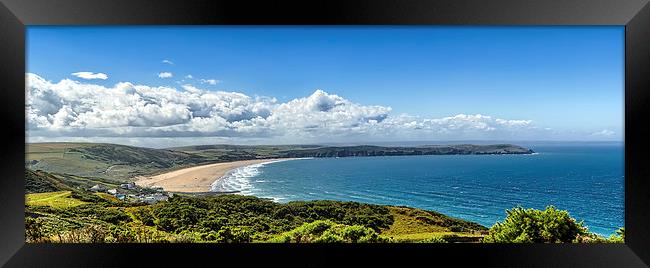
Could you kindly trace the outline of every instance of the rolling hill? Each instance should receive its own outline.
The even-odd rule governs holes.
[[[29,169],[46,171],[59,174],[67,174],[85,177],[100,178],[118,181],[128,181],[135,176],[155,173],[203,163],[209,160],[197,155],[176,151],[161,149],[156,149],[110,144],[74,143],[33,143],[27,144],[26,153],[26,165]]]

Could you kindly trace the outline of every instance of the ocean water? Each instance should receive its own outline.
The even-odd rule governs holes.
[[[568,210],[572,217],[583,221],[590,231],[608,236],[624,225],[624,148],[622,143],[610,144],[560,144],[527,146],[538,153],[531,155],[473,155],[316,158],[284,161],[248,166],[234,170],[213,185],[214,191],[239,191],[243,194],[273,199],[278,202],[287,202],[297,200],[333,200],[354,201],[378,204],[403,205],[436,211],[455,217],[476,222],[488,227],[505,218],[505,210],[520,205],[527,208],[543,209],[548,205],[553,205],[560,209]]]

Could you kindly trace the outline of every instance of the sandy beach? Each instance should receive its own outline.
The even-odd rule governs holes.
[[[150,187],[157,186],[162,187],[165,191],[178,192],[206,192],[210,191],[213,182],[225,175],[229,171],[241,167],[256,164],[271,162],[279,160],[288,160],[288,158],[280,159],[266,159],[248,160],[228,162],[210,164],[181,169],[154,176],[146,177],[138,177],[135,182],[138,186],[145,187]]]

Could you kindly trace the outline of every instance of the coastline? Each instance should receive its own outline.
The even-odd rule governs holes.
[[[165,191],[193,193],[209,192],[212,188],[212,184],[219,180],[231,171],[241,167],[258,164],[265,164],[279,161],[299,159],[300,158],[274,158],[270,159],[264,159],[246,160],[208,164],[180,169],[157,175],[144,177],[145,176],[136,177],[135,183],[139,186],[144,187],[162,187]]]

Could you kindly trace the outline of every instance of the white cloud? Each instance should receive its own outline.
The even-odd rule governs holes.
[[[173,77],[173,74],[170,72],[160,72],[158,75],[159,78],[169,78]]]
[[[173,65],[174,63],[172,61],[165,59],[161,62],[166,64]]]
[[[388,140],[520,140],[547,139],[558,135],[554,130],[535,126],[531,120],[506,119],[480,114],[460,114],[438,118],[428,118],[405,114],[394,115],[388,106],[360,104],[322,90],[316,90],[308,96],[297,98],[281,103],[275,98],[251,96],[238,92],[212,91],[184,83],[179,89],[171,87],[155,87],[124,82],[108,87],[66,79],[56,82],[48,81],[35,74],[26,74],[27,88],[26,113],[28,136],[58,139],[63,137],[115,139],[155,138],[164,139],[175,137],[236,141],[258,140],[262,143],[290,143],[356,141],[362,142]],[[613,135],[612,131],[602,130],[599,135]],[[580,137],[589,136],[589,132]]]
[[[592,133],[591,136],[611,137],[615,135],[616,133],[614,131],[606,129],[603,129],[603,130],[596,132]]]
[[[187,79],[193,79],[193,76],[190,74],[189,74],[184,77]]]
[[[215,85],[218,83],[221,83],[222,81],[214,79],[202,79],[200,80],[202,84],[206,84]]]
[[[98,79],[105,80],[109,77],[106,74],[102,73],[84,72],[74,72],[76,73],[72,73],[72,75],[80,78],[89,80],[94,79]]]
[[[189,84],[184,84],[186,85],[182,85],[182,88],[191,93],[194,93],[199,94],[203,92],[202,90],[195,87]]]

